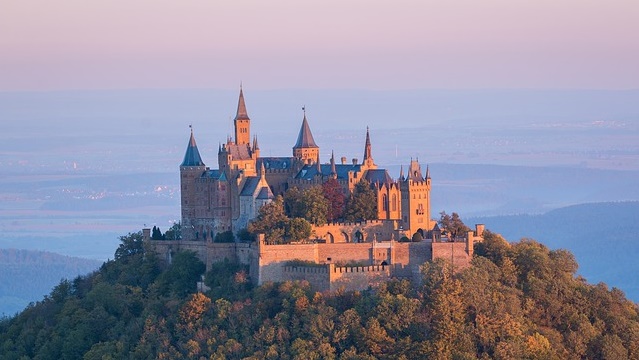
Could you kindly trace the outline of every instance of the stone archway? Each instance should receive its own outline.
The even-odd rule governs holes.
[[[349,241],[350,243],[350,239],[347,233],[343,231],[340,233],[342,234],[344,238],[344,242],[348,243]]]
[[[332,233],[328,232],[326,233],[327,241],[328,243],[332,243],[331,244],[335,242],[334,239],[334,237]]]
[[[363,233],[359,230],[357,230],[354,235],[354,242],[358,242],[359,243],[364,242],[364,237]]]

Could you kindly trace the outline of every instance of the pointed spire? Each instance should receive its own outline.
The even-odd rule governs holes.
[[[331,161],[330,159],[331,167],[331,175],[335,175],[337,174],[336,169],[336,167],[334,155],[334,151],[332,151],[331,154]]]
[[[253,143],[253,151],[259,150],[259,144],[258,146],[257,136],[254,136]]]
[[[400,171],[399,180],[404,180],[404,174],[403,165],[400,166]]]
[[[369,127],[367,125],[366,134],[365,149],[364,153],[363,164],[369,165],[369,166],[373,164],[372,153],[372,148],[371,144],[369,131]]]
[[[322,175],[322,173],[320,159],[319,152],[317,155],[316,163],[317,173],[318,175]]]
[[[261,164],[260,171],[260,175],[261,179],[264,179],[265,177],[265,168],[264,161],[262,161]]]
[[[304,115],[302,125],[294,148],[318,148],[315,142],[308,123],[305,112],[305,106],[304,109]]]
[[[250,120],[247,113],[245,102],[243,94],[242,86],[240,84],[240,91],[237,110],[235,120]]]
[[[426,174],[426,179],[430,179],[431,178],[430,176],[429,165],[427,165]]]
[[[190,124],[189,126],[191,130],[190,133],[190,137],[185,154],[185,156],[181,166],[205,166],[202,160],[196,144],[193,132],[192,126]]]

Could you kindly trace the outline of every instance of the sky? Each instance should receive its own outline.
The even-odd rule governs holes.
[[[232,0],[28,0],[0,0],[0,91],[94,89],[167,88],[236,88],[240,82],[253,89],[478,89],[487,88],[602,89],[638,89],[639,82],[639,0],[418,0],[375,1],[369,0]]]

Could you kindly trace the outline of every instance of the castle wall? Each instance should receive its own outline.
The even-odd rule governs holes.
[[[397,240],[397,222],[385,220],[373,220],[353,223],[333,223],[320,226],[312,226],[312,232],[316,238],[324,240],[328,243],[348,243],[357,242],[356,233],[359,231],[363,236],[363,241],[367,242],[387,240],[393,239]]]
[[[226,260],[252,266],[253,259],[257,258],[257,249],[255,244],[245,243],[216,243],[200,241],[172,240],[148,240],[153,248],[161,259],[170,263],[172,257],[176,252],[186,250],[193,251],[197,254],[198,258],[204,262],[208,271],[213,263],[222,262]]]
[[[284,266],[282,270],[283,281],[300,281],[304,280],[309,282],[312,290],[317,291],[325,291],[330,289],[329,265],[320,267],[310,266]]]
[[[420,242],[394,243],[391,261],[393,276],[407,278],[411,279],[417,282],[421,281],[420,269],[421,265],[428,261],[432,261],[432,243],[427,241],[422,241]]]
[[[460,269],[468,267],[472,258],[472,247],[469,254],[468,241],[461,242],[457,242],[436,242],[432,243],[432,259],[442,258],[452,262],[455,268]],[[470,243],[472,245],[472,239]]]
[[[330,290],[333,291],[339,290],[350,291],[364,290],[370,287],[376,287],[382,283],[388,281],[391,276],[391,267],[378,265],[357,267],[337,267],[331,264],[329,267],[330,274]]]

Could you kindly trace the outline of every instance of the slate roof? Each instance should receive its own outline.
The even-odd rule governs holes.
[[[226,145],[226,151],[229,152],[234,160],[247,160],[251,159],[251,155],[250,153],[248,144],[244,144],[240,145],[231,143]]]
[[[220,169],[209,169],[203,173],[202,177],[206,177],[216,179],[220,181],[228,181],[224,172],[219,170]]]
[[[242,88],[240,88],[240,93],[238,102],[238,106],[236,114],[235,120],[250,120],[247,114],[247,112],[243,94]]]
[[[357,172],[362,168],[360,164],[351,165],[353,164],[335,164],[335,168],[337,175],[337,179],[348,179],[348,174],[350,171]],[[315,163],[310,165],[306,165],[296,174],[295,178],[300,179],[311,180],[314,176],[318,174],[318,167]],[[331,164],[321,164],[320,166],[322,175],[327,176],[331,174]]]
[[[191,131],[190,139],[189,140],[183,161],[181,166],[205,166],[202,160],[199,152],[194,138],[193,131]]]
[[[251,177],[247,177],[243,188],[240,194],[240,196],[252,196],[254,195],[260,180],[260,177],[256,177],[255,176]]]
[[[372,184],[377,183],[384,184],[388,184],[393,182],[393,180],[385,169],[371,169],[366,172],[365,176],[366,180],[370,182]]]
[[[318,148],[315,142],[309,126],[305,114],[304,116],[302,125],[294,148]]]
[[[257,197],[257,199],[263,200],[266,199],[273,199],[274,197],[274,196],[271,190],[268,186],[264,186],[266,187],[262,187]]]
[[[289,157],[261,157],[257,159],[256,167],[260,169],[263,163],[266,170],[271,169],[279,169],[283,170],[290,169],[292,165],[293,158]]]

